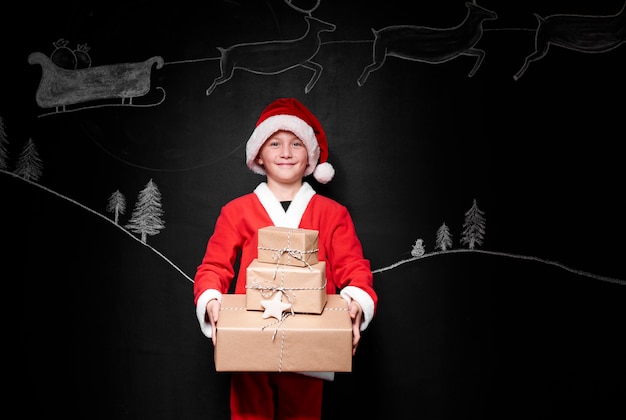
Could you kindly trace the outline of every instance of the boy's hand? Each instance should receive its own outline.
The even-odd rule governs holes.
[[[363,312],[361,306],[354,300],[352,300],[349,305],[349,313],[352,320],[353,339],[352,348],[352,355],[354,356],[356,352],[357,347],[360,340],[360,327],[362,319],[362,314]]]
[[[216,325],[219,317],[219,313],[221,306],[220,302],[216,299],[212,299],[207,303],[206,310],[207,314],[212,327],[212,334],[211,336],[214,347],[216,343]]]

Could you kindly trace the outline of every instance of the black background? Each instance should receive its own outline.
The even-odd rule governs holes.
[[[325,387],[324,418],[360,417],[471,418],[551,417],[575,413],[623,412],[625,346],[623,341],[626,271],[623,266],[624,215],[623,188],[624,45],[606,53],[587,54],[554,46],[517,81],[512,78],[534,47],[535,12],[543,17],[555,14],[607,15],[618,13],[624,2],[479,2],[499,17],[483,24],[485,32],[476,46],[487,53],[475,76],[467,77],[475,59],[466,55],[438,64],[391,58],[360,87],[355,81],[372,59],[372,29],[401,24],[446,28],[459,24],[468,12],[462,1],[404,3],[323,2],[311,15],[336,25],[336,31],[321,34],[322,46],[313,59],[325,69],[309,94],[303,90],[313,73],[300,67],[274,75],[258,75],[240,69],[208,97],[204,92],[220,73],[218,46],[301,37],[307,28],[302,14],[277,1],[178,3],[164,6],[136,1],[51,3],[8,14],[21,31],[6,31],[0,110],[8,142],[9,170],[0,173],[2,189],[3,284],[10,287],[4,297],[14,357],[7,358],[16,403],[8,403],[30,418],[157,419],[228,419],[228,376],[214,372],[211,342],[202,335],[195,319],[191,281],[220,208],[228,200],[252,190],[262,179],[244,167],[244,145],[263,107],[278,96],[295,96],[312,109],[325,127],[336,178],[325,186],[309,180],[316,190],[348,205],[373,268],[380,301],[377,316],[364,334],[351,374],[341,374]],[[92,66],[141,61],[161,55],[166,66],[152,71],[152,84],[165,90],[165,101],[156,107],[103,107],[49,115],[34,102],[42,68],[27,63],[28,54],[38,51],[50,56],[59,38],[89,46]],[[160,187],[166,228],[142,245],[106,219],[107,198],[117,189],[126,195],[128,208],[120,223],[127,221],[139,192],[151,178]],[[465,214],[475,198],[486,219],[485,241],[476,252],[433,253],[437,228],[446,222],[458,250]],[[27,139],[34,140],[44,168],[41,178],[32,184],[10,174]],[[412,244],[423,237],[427,256],[390,268],[394,263],[410,258]]]

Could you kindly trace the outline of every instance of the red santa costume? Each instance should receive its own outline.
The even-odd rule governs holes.
[[[351,217],[346,207],[331,199],[317,194],[308,182],[304,182],[286,211],[264,181],[253,192],[237,198],[223,206],[194,279],[194,301],[201,330],[209,338],[213,332],[206,311],[207,304],[212,298],[221,301],[222,294],[226,294],[235,275],[234,266],[240,253],[240,270],[236,277],[235,293],[246,293],[246,268],[258,254],[258,229],[271,225],[294,228],[312,229],[319,231],[318,258],[326,262],[327,294],[338,293],[349,302],[354,299],[363,309],[362,331],[366,328],[374,316],[378,299],[373,287],[373,276],[369,261],[365,258]],[[304,374],[270,373],[234,373],[231,388],[231,418],[274,418],[275,410],[299,411],[303,406],[312,407],[309,414],[294,414],[293,418],[319,418],[322,394],[322,379],[333,380],[333,372],[301,372]],[[248,166],[256,173],[265,174],[264,169],[256,163],[255,158],[266,139],[278,130],[290,130],[303,141],[307,149],[310,164],[304,175],[312,175],[323,184],[333,179],[334,170],[327,160],[328,152],[325,134],[315,116],[296,99],[284,98],[272,103],[264,110],[247,144],[246,153]],[[279,392],[291,393],[278,398],[280,408],[274,408],[272,388],[280,386]]]

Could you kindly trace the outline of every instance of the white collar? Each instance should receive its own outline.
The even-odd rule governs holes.
[[[315,192],[311,186],[307,182],[303,182],[301,187],[295,196],[286,212],[279,201],[269,188],[266,182],[262,182],[255,188],[254,192],[272,220],[275,226],[293,228],[295,229],[299,227],[302,216]]]

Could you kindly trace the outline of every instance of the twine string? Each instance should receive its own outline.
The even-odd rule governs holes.
[[[279,366],[278,371],[282,373],[282,364],[284,351],[285,337],[285,330],[284,325],[287,317],[294,314],[293,309],[291,309],[291,312],[283,312],[281,319],[273,322],[262,327],[262,330],[273,325],[277,325],[272,335],[271,340],[274,341],[279,329],[281,330],[281,343],[279,355]]]

